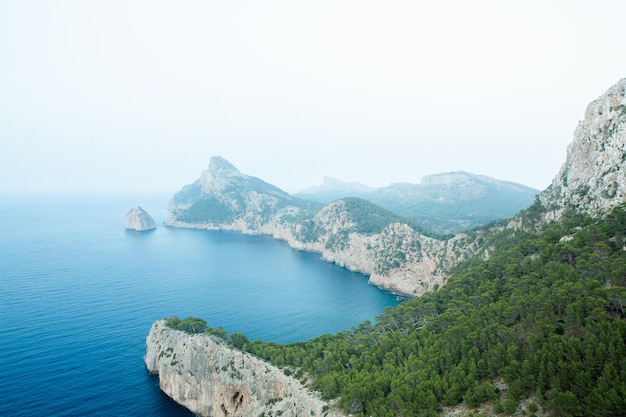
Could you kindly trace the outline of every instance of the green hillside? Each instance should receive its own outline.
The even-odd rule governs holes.
[[[446,286],[436,292],[406,301],[396,308],[386,310],[375,323],[365,322],[357,328],[334,335],[325,335],[306,342],[284,345],[247,340],[237,333],[237,345],[306,380],[326,398],[338,398],[337,404],[348,413],[358,416],[393,416],[436,415],[445,407],[464,403],[470,407],[485,405],[495,414],[513,414],[524,399],[528,405],[526,414],[540,413],[561,416],[626,416],[626,253],[624,246],[626,234],[626,210],[622,206],[600,221],[572,213],[562,224],[551,224],[538,233],[507,230],[492,235],[483,247],[497,247],[488,261],[475,258],[458,267]],[[534,214],[530,208],[525,214],[529,219]]]

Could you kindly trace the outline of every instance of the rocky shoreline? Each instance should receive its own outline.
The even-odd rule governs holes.
[[[161,390],[175,401],[201,417],[224,415],[243,417],[274,416],[292,417],[307,416],[342,417],[342,414],[333,409],[332,404],[322,400],[296,379],[287,375],[280,369],[256,357],[229,346],[222,339],[206,334],[191,334],[167,327],[163,319],[153,324],[147,337],[144,361],[148,371],[159,376],[159,383]]]

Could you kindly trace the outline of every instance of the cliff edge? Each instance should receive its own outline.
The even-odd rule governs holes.
[[[548,211],[546,221],[558,221],[569,208],[593,216],[606,213],[626,201],[626,170],[624,169],[626,161],[626,78],[622,78],[602,95],[588,105],[584,118],[575,129],[573,142],[568,146],[566,160],[552,183],[539,197],[542,204]]]
[[[251,355],[230,347],[221,339],[205,334],[192,334],[169,328],[163,320],[154,323],[146,340],[146,352],[144,360],[149,373],[158,374],[161,390],[175,401],[199,416],[212,416],[251,417],[281,415],[285,417],[308,416],[340,417],[343,415],[330,409],[330,405],[303,386],[298,380],[287,376],[279,369]]]
[[[227,230],[253,234],[265,234],[284,241],[294,249],[321,254],[322,259],[369,276],[369,282],[383,289],[411,296],[417,296],[435,290],[446,283],[449,269],[473,254],[478,246],[476,238],[465,233],[446,240],[427,236],[419,232],[400,216],[360,198],[346,198],[324,205],[296,198],[258,178],[241,173],[231,164],[219,157],[213,157],[208,168],[199,179],[175,194],[170,203],[170,215],[164,223],[168,226],[214,230]]]

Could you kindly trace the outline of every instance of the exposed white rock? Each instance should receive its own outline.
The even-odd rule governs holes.
[[[154,219],[143,209],[139,206],[133,208],[126,214],[125,221],[125,228],[138,231],[146,231],[155,229],[156,225]]]
[[[145,362],[148,371],[159,375],[159,384],[164,393],[199,416],[215,416],[222,415],[242,417],[252,417],[278,415],[285,417],[308,416],[340,417],[342,415],[295,379],[287,376],[279,369],[256,357],[227,346],[221,339],[202,334],[190,334],[168,328],[162,320],[154,323],[146,340],[146,349]]]
[[[337,239],[337,232],[348,226],[348,220],[340,215],[333,216],[326,212],[314,216],[318,228],[326,230],[316,241],[311,242],[303,241],[298,233],[298,226],[278,221],[273,221],[253,227],[246,221],[238,220],[230,224],[196,223],[185,223],[169,218],[166,224],[177,227],[213,230],[224,230],[237,231],[248,234],[265,234],[284,241],[292,248],[308,252],[319,253],[322,259],[335,263],[352,271],[368,275],[370,283],[383,289],[409,296],[418,296],[445,285],[449,276],[449,270],[475,253],[480,247],[479,241],[466,234],[460,234],[449,240],[440,240],[425,236],[403,223],[390,224],[379,234],[348,233],[340,243],[330,244]]]
[[[587,107],[584,120],[579,123],[575,131],[573,141],[567,148],[567,159],[550,186],[540,194],[540,201],[549,211],[546,217],[546,221],[559,221],[566,209],[570,208],[594,216],[607,212],[626,201],[626,127],[626,79],[621,79],[605,93]]]
[[[490,248],[481,248],[481,236],[462,233],[449,240],[439,240],[424,236],[407,225],[400,223],[390,224],[379,233],[366,234],[354,232],[355,227],[341,200],[328,204],[303,224],[294,219],[301,218],[302,209],[292,204],[291,196],[259,180],[241,173],[224,159],[214,158],[199,180],[179,193],[172,211],[187,208],[187,197],[191,195],[202,196],[210,195],[233,211],[232,220],[211,223],[185,222],[172,215],[166,222],[171,226],[236,231],[254,234],[266,234],[285,241],[295,249],[319,253],[323,259],[370,276],[370,283],[391,291],[414,296],[423,294],[445,284],[451,268],[481,250],[483,259],[489,258]],[[539,194],[540,201],[548,210],[545,221],[559,220],[567,209],[571,208],[595,216],[609,211],[626,200],[626,83],[626,79],[622,79],[603,95],[588,106],[585,116],[576,129],[573,142],[568,148],[567,160],[549,188]],[[455,191],[470,195],[484,191],[474,186],[474,177],[464,173],[451,173],[428,177],[421,181],[425,184],[466,184]],[[520,218],[511,220],[509,227],[514,229],[524,227]],[[231,189],[245,189],[243,193],[225,193]],[[305,233],[307,228],[314,231],[309,239]],[[445,200],[447,195],[439,193],[438,198]],[[487,184],[488,178],[482,178],[483,183]]]

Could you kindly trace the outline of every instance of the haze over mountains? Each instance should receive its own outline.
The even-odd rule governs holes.
[[[285,241],[295,249],[320,253],[323,259],[368,275],[371,283],[385,289],[408,295],[419,295],[437,288],[445,283],[449,269],[470,256],[479,248],[481,232],[458,233],[468,227],[485,223],[514,213],[531,204],[536,191],[523,186],[467,173],[451,173],[427,177],[421,185],[401,184],[361,193],[361,197],[344,197],[325,203],[291,195],[258,178],[242,173],[223,157],[212,157],[209,166],[196,181],[185,186],[173,196],[170,205],[171,214],[165,223],[172,226],[235,231],[256,234],[266,234]],[[364,190],[363,186],[350,184],[351,191]],[[343,194],[340,187],[334,186],[335,196]],[[393,209],[384,208],[370,200],[378,201]],[[402,212],[411,213],[413,217],[403,216]]]
[[[345,197],[357,197],[362,198],[409,219],[425,228],[440,234],[454,234],[496,219],[508,218],[532,203],[539,190],[516,183],[498,180],[490,177],[461,171],[425,176],[419,184],[405,183],[394,183],[386,187],[374,188],[355,182],[344,182],[326,176],[322,185],[309,188],[293,195],[301,198],[326,203]]]
[[[277,381],[266,369],[251,372],[259,377],[233,379],[233,373],[248,371],[249,360],[231,368],[205,365],[205,350],[228,342],[234,346],[226,354],[231,364],[241,348],[295,374],[302,384],[314,389],[325,399],[335,399],[336,410],[346,415],[505,415],[611,416],[624,415],[626,386],[626,212],[626,78],[621,80],[588,106],[584,119],[578,125],[565,162],[552,183],[531,205],[504,222],[496,222],[450,237],[429,237],[418,231],[408,220],[359,197],[345,197],[322,206],[291,196],[241,172],[217,157],[199,179],[173,197],[169,225],[270,234],[295,248],[320,253],[322,258],[368,275],[373,285],[412,295],[420,295],[381,315],[374,324],[367,322],[351,330],[293,345],[251,342],[238,333],[217,341],[173,331],[159,331],[172,336],[155,338],[148,350],[187,354],[189,344],[203,349],[184,364],[169,359],[149,365],[166,382],[164,390],[182,404],[191,404],[188,393],[206,383],[206,392],[221,392],[218,401],[206,399],[193,411],[207,416],[223,397],[233,401],[220,403],[224,414],[255,415],[269,405],[279,407],[281,416],[325,415],[329,407],[313,402],[303,413],[291,394],[246,409],[246,398],[259,399],[254,390],[262,383]],[[446,184],[461,177],[473,184],[467,174],[454,173],[431,177],[433,183]],[[362,190],[359,185],[349,184],[350,193]],[[197,382],[188,379],[201,371]],[[466,188],[470,196],[475,187]]]

